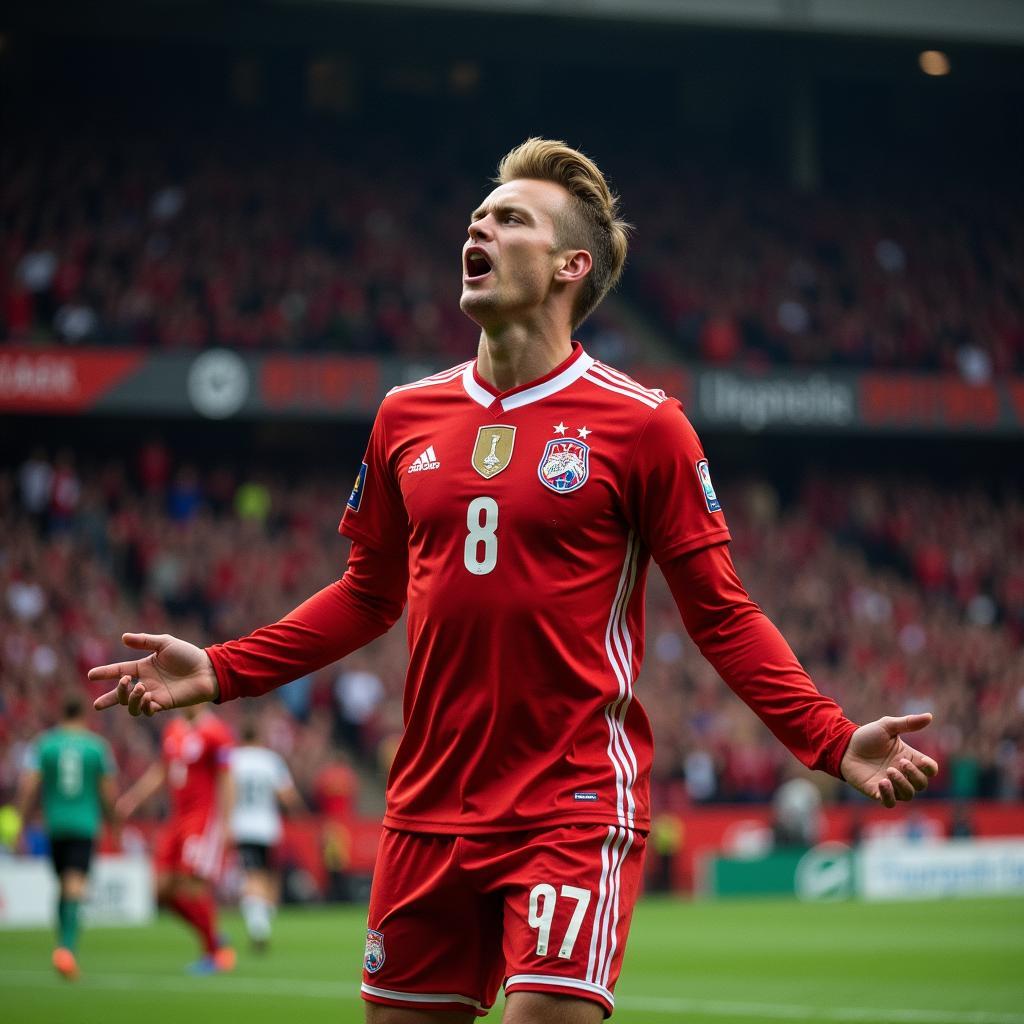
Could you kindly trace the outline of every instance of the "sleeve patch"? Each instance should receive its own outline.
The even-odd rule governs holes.
[[[707,459],[702,459],[696,462],[696,469],[703,490],[706,507],[709,513],[721,512],[721,503],[717,498],[715,490],[711,480],[708,461]]]
[[[362,499],[367,471],[367,463],[363,462],[359,470],[350,495],[347,501],[347,505],[353,512],[358,512]]]

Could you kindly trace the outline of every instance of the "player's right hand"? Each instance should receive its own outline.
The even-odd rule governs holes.
[[[208,655],[203,649],[173,636],[132,633],[125,633],[121,639],[127,647],[154,652],[138,661],[116,663],[92,668],[88,673],[89,681],[118,680],[115,687],[94,701],[95,710],[103,710],[118,705],[125,705],[132,716],[145,715],[149,717],[160,712],[213,700],[219,696],[217,679]]]

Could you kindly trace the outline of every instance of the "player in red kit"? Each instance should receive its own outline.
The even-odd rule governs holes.
[[[156,889],[159,902],[176,913],[197,932],[202,948],[201,958],[189,968],[192,973],[217,973],[234,969],[235,952],[218,939],[216,908],[212,888],[221,866],[226,836],[226,815],[230,807],[227,770],[233,741],[229,729],[213,714],[199,706],[189,706],[163,730],[161,756],[118,801],[118,811],[127,818],[166,783],[170,799],[170,813],[159,834],[155,851]]]
[[[279,622],[205,651],[172,637],[126,633],[125,642],[149,656],[95,669],[89,677],[118,682],[95,706],[127,705],[129,713],[151,715],[175,706],[261,693],[343,656],[390,628],[407,604],[410,659],[405,694],[405,731],[389,777],[387,814],[371,893],[362,990],[369,1024],[460,1024],[486,1012],[502,983],[507,994],[504,1024],[592,1024],[611,1014],[649,827],[651,728],[633,689],[644,653],[644,580],[653,557],[669,583],[687,629],[721,676],[804,764],[835,774],[888,807],[923,790],[938,767],[901,737],[928,724],[929,714],[883,719],[859,727],[814,686],[779,633],[746,594],[730,562],[729,533],[703,450],[678,402],[589,357],[571,334],[618,280],[628,235],[602,173],[588,158],[560,143],[533,138],[508,154],[499,167],[498,185],[471,216],[463,257],[462,310],[482,328],[476,359],[393,391],[383,400],[340,529],[353,542],[346,574]]]

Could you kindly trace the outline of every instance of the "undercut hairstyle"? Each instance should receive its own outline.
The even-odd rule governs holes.
[[[84,717],[84,701],[80,694],[71,692],[65,694],[62,703],[62,716],[65,721],[72,721]]]
[[[532,137],[505,155],[499,163],[495,182],[502,185],[520,178],[554,182],[565,188],[570,195],[564,213],[556,226],[558,247],[588,250],[592,258],[592,267],[582,284],[572,311],[572,329],[577,329],[619,280],[625,262],[631,225],[618,218],[619,199],[611,190],[602,172],[590,158],[561,141]]]

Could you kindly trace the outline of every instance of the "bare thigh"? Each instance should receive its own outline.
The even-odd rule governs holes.
[[[365,1024],[468,1024],[476,1019],[472,1012],[448,1011],[425,1011],[417,1009],[408,1009],[366,1002],[365,1007]]]
[[[600,1024],[604,1018],[604,1008],[595,1002],[571,997],[531,992],[513,992],[508,997],[501,1024]]]
[[[508,996],[502,1024],[599,1024],[605,1018],[602,1006],[587,1000],[528,992],[516,992]],[[475,1019],[475,1014],[452,1011],[423,1011],[366,1003],[366,1024],[468,1024]]]

